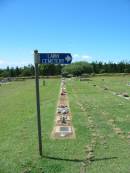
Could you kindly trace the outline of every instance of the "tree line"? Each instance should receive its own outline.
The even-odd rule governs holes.
[[[42,76],[46,76],[61,75],[61,74],[65,76],[71,75],[74,76],[79,76],[83,74],[89,74],[94,73],[98,74],[105,73],[130,73],[130,63],[122,61],[123,62],[115,63],[110,62],[108,63],[98,62],[94,62],[90,63],[81,61],[82,62],[76,62],[69,65],[58,65],[50,64],[48,65],[44,64],[40,64],[39,67],[39,75]],[[8,67],[5,69],[0,69],[0,77],[19,77],[34,76],[35,74],[35,69],[33,65],[27,65],[29,66],[19,67]]]
[[[27,65],[29,66],[19,67],[18,66],[14,68],[14,67],[9,68],[8,66],[6,69],[0,69],[0,77],[19,77],[34,76],[35,74],[35,69],[34,65]],[[56,75],[60,75],[61,73],[62,66],[60,65],[55,65],[51,64],[47,65],[40,64],[39,67],[39,75],[44,76]]]

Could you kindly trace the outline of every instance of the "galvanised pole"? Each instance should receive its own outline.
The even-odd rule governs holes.
[[[38,65],[40,62],[39,53],[38,55],[38,50],[34,50],[34,56],[35,70],[35,77],[36,91],[36,101],[37,115],[37,120],[38,134],[39,151],[40,156],[42,156],[42,137],[41,128],[41,124],[40,109],[40,100],[39,85],[39,74]]]

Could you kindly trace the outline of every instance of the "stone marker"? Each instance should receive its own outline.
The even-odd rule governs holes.
[[[128,93],[123,93],[121,94],[125,97],[129,97]]]

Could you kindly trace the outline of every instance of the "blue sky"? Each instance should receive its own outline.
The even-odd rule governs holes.
[[[112,61],[117,62],[123,60],[130,61],[130,0],[20,0],[0,0],[0,68],[6,67],[7,65],[12,66],[21,66],[33,63],[33,50],[37,49],[41,52],[68,52],[72,53],[74,61],[86,60],[87,61]]]

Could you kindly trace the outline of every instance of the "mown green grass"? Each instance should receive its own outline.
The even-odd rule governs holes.
[[[38,153],[37,132],[36,110],[35,95],[35,84],[34,80],[27,80],[19,82],[13,82],[8,85],[2,85],[0,88],[0,173],[68,173],[79,173],[81,168],[81,163],[86,157],[84,147],[90,143],[93,137],[91,129],[89,127],[88,116],[91,116],[95,125],[96,130],[98,133],[97,143],[94,152],[95,157],[91,164],[86,167],[86,172],[97,173],[130,173],[130,144],[127,138],[127,134],[130,130],[130,101],[114,95],[110,92],[102,88],[106,86],[110,89],[115,91],[128,92],[130,95],[130,89],[127,85],[129,80],[129,76],[124,77],[95,77],[89,82],[83,82],[72,80],[67,80],[67,88],[69,96],[70,105],[73,118],[73,124],[76,134],[76,139],[58,140],[51,139],[51,133],[53,129],[57,102],[60,86],[60,80],[56,79],[50,79],[46,80],[46,86],[42,86],[42,81],[40,81],[41,115],[42,120],[43,150],[44,157],[40,158]],[[113,131],[112,126],[108,123],[110,119],[114,119],[115,123],[115,126],[121,128],[124,133],[124,139],[123,139]],[[106,147],[101,143],[100,136],[105,136],[106,142]],[[84,112],[79,105],[79,102],[85,108]],[[92,85],[96,83],[96,87]]]
[[[88,140],[88,131],[85,126],[84,118],[82,117],[77,121],[78,115],[77,108],[72,112],[75,114],[75,118],[74,122],[76,127],[77,138],[70,140],[55,140],[51,139],[51,133],[53,129],[55,116],[56,107],[59,93],[60,85],[60,80],[46,80],[46,86],[42,86],[42,80],[40,84],[41,112],[42,123],[43,143],[43,153],[45,157],[41,159],[38,154],[37,133],[36,109],[35,96],[35,84],[34,80],[28,80],[21,82],[14,82],[9,85],[2,85],[0,89],[0,123],[1,121],[0,130],[0,173],[22,173],[27,172],[36,173],[47,172],[45,173],[72,172],[79,172],[80,166],[80,160],[84,159],[84,152],[83,148],[85,144]],[[49,157],[55,158],[53,159],[47,158]]]
[[[83,104],[86,109],[85,115],[91,115],[95,123],[97,131],[99,132],[99,135],[105,136],[107,142],[106,144],[107,148],[105,150],[103,145],[98,141],[95,151],[95,161],[87,167],[88,172],[95,173],[100,172],[104,173],[111,172],[115,173],[118,172],[122,173],[124,172],[126,173],[130,171],[130,165],[129,167],[130,157],[130,142],[127,138],[127,132],[130,132],[130,101],[119,97],[114,95],[110,92],[103,89],[104,85],[102,81],[102,76],[97,78],[93,78],[91,82],[87,82],[73,81],[69,83],[69,87],[73,89],[72,93],[76,95],[79,102]],[[130,93],[127,83],[129,80],[129,76],[125,77],[104,77],[105,87],[107,83],[107,88],[114,90],[115,92],[119,91],[126,92]],[[112,130],[114,129],[108,123],[110,119],[115,119],[115,126],[122,129],[124,133],[124,140]],[[93,86],[94,83],[97,86]]]

